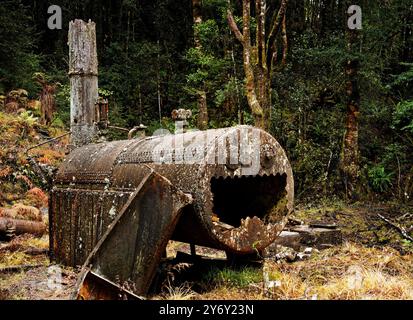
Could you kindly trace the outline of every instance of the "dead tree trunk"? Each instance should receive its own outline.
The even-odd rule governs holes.
[[[208,127],[208,117],[207,98],[205,88],[204,86],[197,90],[198,111],[197,124],[198,129],[202,130],[206,130]],[[200,51],[202,50],[202,44],[198,33],[197,28],[202,22],[202,0],[192,0],[192,6],[194,29],[194,40],[195,48]]]
[[[285,64],[288,45],[286,25],[286,11],[288,0],[282,0],[275,18],[271,23],[270,28],[266,28],[266,13],[267,11],[266,0],[256,0],[255,5],[256,37],[254,46],[251,41],[251,0],[242,0],[243,11],[243,27],[241,32],[238,27],[233,16],[231,9],[228,9],[227,15],[229,26],[237,39],[239,40],[243,47],[243,63],[245,75],[245,85],[247,100],[255,122],[255,126],[264,129],[268,129],[271,104],[271,73],[276,63]],[[279,47],[282,47],[282,58],[278,59],[277,54]],[[277,45],[277,38],[280,33],[282,38],[281,45]],[[265,30],[269,31],[268,35]]]
[[[71,89],[70,97],[71,113],[71,143],[77,147],[93,142],[97,136],[96,117],[95,106],[98,96],[98,65],[96,45],[96,38],[95,23],[90,21],[87,23],[81,20],[70,21],[68,38],[69,48],[69,73]]]

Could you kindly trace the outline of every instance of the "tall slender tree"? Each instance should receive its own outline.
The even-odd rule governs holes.
[[[243,46],[243,64],[245,75],[245,86],[248,103],[253,115],[256,126],[265,129],[269,127],[269,117],[271,105],[271,74],[276,64],[285,64],[287,55],[288,43],[286,21],[286,13],[288,0],[282,0],[278,10],[275,12],[274,17],[270,23],[270,27],[266,29],[267,15],[267,9],[266,0],[255,0],[255,13],[256,29],[255,44],[252,44],[251,13],[251,0],[242,0],[242,33],[239,29],[232,12],[231,8],[228,8],[227,15],[229,25],[235,36]],[[276,42],[279,35],[281,35],[281,39],[280,44]],[[278,52],[281,47],[281,58]]]
[[[198,112],[197,125],[198,129],[203,130],[207,129],[208,125],[208,113],[206,93],[205,86],[201,86],[197,91],[198,108]],[[199,27],[202,23],[203,19],[202,18],[202,0],[192,0],[192,8],[194,28],[194,42],[196,50],[202,51],[202,45],[201,40],[199,36]]]

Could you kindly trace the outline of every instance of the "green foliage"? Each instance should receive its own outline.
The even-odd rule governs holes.
[[[160,124],[159,120],[154,120],[150,121],[147,127],[147,133],[150,135],[154,134],[156,130],[157,135],[163,132],[163,134],[175,133],[175,123],[171,118],[163,117],[161,122]]]
[[[209,284],[223,285],[231,287],[235,287],[242,288],[254,283],[257,283],[263,281],[263,277],[261,269],[250,267],[245,267],[238,270],[232,268],[216,269],[212,269],[207,273],[203,276],[203,280]]]
[[[405,101],[399,102],[396,106],[393,116],[393,124],[394,128],[400,129],[401,131],[405,131],[411,134],[413,134],[413,100],[409,100],[411,101]]]
[[[0,8],[0,94],[5,96],[10,89],[25,88],[32,99],[38,96],[40,89],[31,76],[35,72],[43,72],[50,83],[60,82],[56,95],[57,111],[55,123],[70,125],[69,97],[67,32],[69,21],[75,18],[96,21],[99,64],[99,94],[109,99],[110,120],[112,124],[129,128],[142,123],[148,126],[148,135],[162,127],[173,133],[174,125],[170,117],[171,110],[178,108],[191,108],[194,116],[189,123],[195,128],[199,93],[206,93],[210,128],[254,123],[245,97],[242,47],[229,29],[226,14],[228,0],[202,0],[202,23],[194,27],[191,2],[180,5],[174,0],[134,1],[99,1],[55,0],[63,9],[63,31],[49,30],[45,26],[48,16],[47,3],[18,0],[4,0]],[[290,0],[287,17],[287,30],[289,45],[287,66],[274,68],[272,76],[272,104],[269,130],[286,150],[294,171],[296,194],[298,198],[317,195],[321,197],[341,195],[339,164],[347,106],[345,64],[348,59],[359,60],[358,81],[361,99],[359,122],[360,167],[365,168],[361,181],[369,181],[369,187],[385,196],[390,195],[391,185],[401,186],[411,174],[413,147],[413,59],[411,50],[412,36],[406,31],[413,27],[408,18],[413,11],[410,0],[374,1],[363,7],[363,29],[353,50],[349,51],[342,1],[330,2],[305,0],[303,13],[298,10],[302,1]],[[236,23],[242,26],[240,1],[231,1]],[[111,138],[125,138],[125,134],[111,131]],[[255,20],[251,19],[252,43],[255,39]],[[194,34],[199,37],[202,46],[195,48]],[[268,2],[270,13],[280,2]],[[23,116],[28,122],[33,121],[28,114]],[[268,23],[274,18],[268,14]]]
[[[32,26],[33,22],[30,16],[30,12],[28,8],[22,4],[22,1],[12,0],[2,1],[0,8],[0,93],[15,88],[24,88],[30,92],[34,92],[35,86],[30,76],[34,72],[39,70],[40,55],[32,52],[36,43],[37,37]]]
[[[401,242],[402,245],[406,250],[413,251],[413,242],[409,240],[405,239],[402,239]]]
[[[220,127],[236,124],[235,102],[242,101],[243,85],[242,81],[233,75],[233,67],[231,58],[223,49],[227,41],[227,25],[220,20],[214,19],[206,19],[205,21],[195,26],[194,31],[200,40],[202,46],[188,49],[185,57],[190,66],[190,70],[186,77],[187,83],[184,90],[191,96],[193,101],[191,105],[195,118],[197,113],[196,101],[200,92],[205,92],[207,96],[207,100],[208,110],[210,114],[210,127]]]
[[[223,85],[222,89],[217,90],[216,89],[214,102],[216,106],[222,106],[226,101],[230,100],[234,101],[237,99],[239,94],[244,92],[244,88],[243,84],[240,80],[235,78],[231,78]]]
[[[109,66],[101,71],[100,85],[105,88],[105,93],[113,93],[111,101],[110,108],[112,115],[118,113],[115,121],[118,125],[131,126],[137,124],[133,119],[140,117],[145,119],[145,111],[149,111],[149,107],[156,104],[155,98],[157,90],[158,68],[157,58],[159,53],[159,47],[155,44],[147,42],[130,44],[128,52],[125,52],[119,43],[114,43],[109,47],[105,56],[106,62]],[[147,115],[152,117],[156,114],[152,113]],[[160,74],[164,70],[159,70]],[[140,67],[145,65],[145,68]]]
[[[391,83],[392,86],[403,85],[408,86],[413,80],[413,63],[400,63],[401,67],[402,66],[408,67],[408,70],[403,72],[398,75],[396,75],[394,80],[392,84]]]
[[[103,88],[99,87],[98,90],[98,95],[101,97],[106,98],[110,98],[114,93],[113,91],[107,90]]]
[[[70,121],[70,84],[66,84],[59,87],[55,96],[57,108],[57,113],[54,117],[58,118],[69,127]]]
[[[385,168],[381,165],[377,165],[370,168],[368,171],[369,182],[375,192],[383,192],[390,188],[392,184],[392,176],[395,174],[392,172],[386,172]]]
[[[194,32],[199,38],[201,42],[204,51],[206,52],[213,53],[219,44],[221,35],[219,28],[216,21],[212,19],[210,19],[194,26]]]
[[[31,127],[37,122],[38,118],[34,117],[31,111],[26,111],[22,113],[21,113],[19,117],[26,125]]]

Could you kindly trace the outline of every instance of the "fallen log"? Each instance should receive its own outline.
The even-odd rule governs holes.
[[[37,222],[17,219],[8,218],[0,217],[0,236],[10,236],[23,234],[28,233],[38,236],[42,236],[46,231],[46,227],[45,223],[41,222]]]

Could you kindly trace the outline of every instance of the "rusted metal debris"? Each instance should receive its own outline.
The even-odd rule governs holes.
[[[130,292],[144,294],[149,288],[162,255],[171,236],[181,213],[181,209],[192,202],[192,197],[179,191],[165,178],[157,174],[152,169],[146,168],[147,173],[138,187],[128,200],[86,260],[78,286],[77,299],[97,299],[109,294],[114,295]],[[125,292],[124,288],[131,288]]]
[[[150,137],[90,145],[75,149],[67,158],[58,171],[50,199],[50,236],[52,256],[59,262],[72,266],[84,264],[84,285],[80,284],[76,297],[85,298],[100,297],[100,290],[94,291],[93,282],[118,283],[115,293],[126,283],[134,288],[128,290],[138,295],[147,294],[154,270],[166,243],[170,239],[223,250],[232,255],[248,255],[261,251],[274,241],[283,228],[293,207],[293,180],[292,171],[284,150],[272,136],[261,130],[246,126]],[[173,200],[178,194],[191,196],[192,200],[181,201],[179,206]],[[241,154],[245,141],[251,147],[247,156]],[[140,264],[149,256],[151,263]],[[129,231],[120,231],[127,226]],[[146,208],[142,207],[145,198]],[[140,269],[134,268],[137,263]]]

